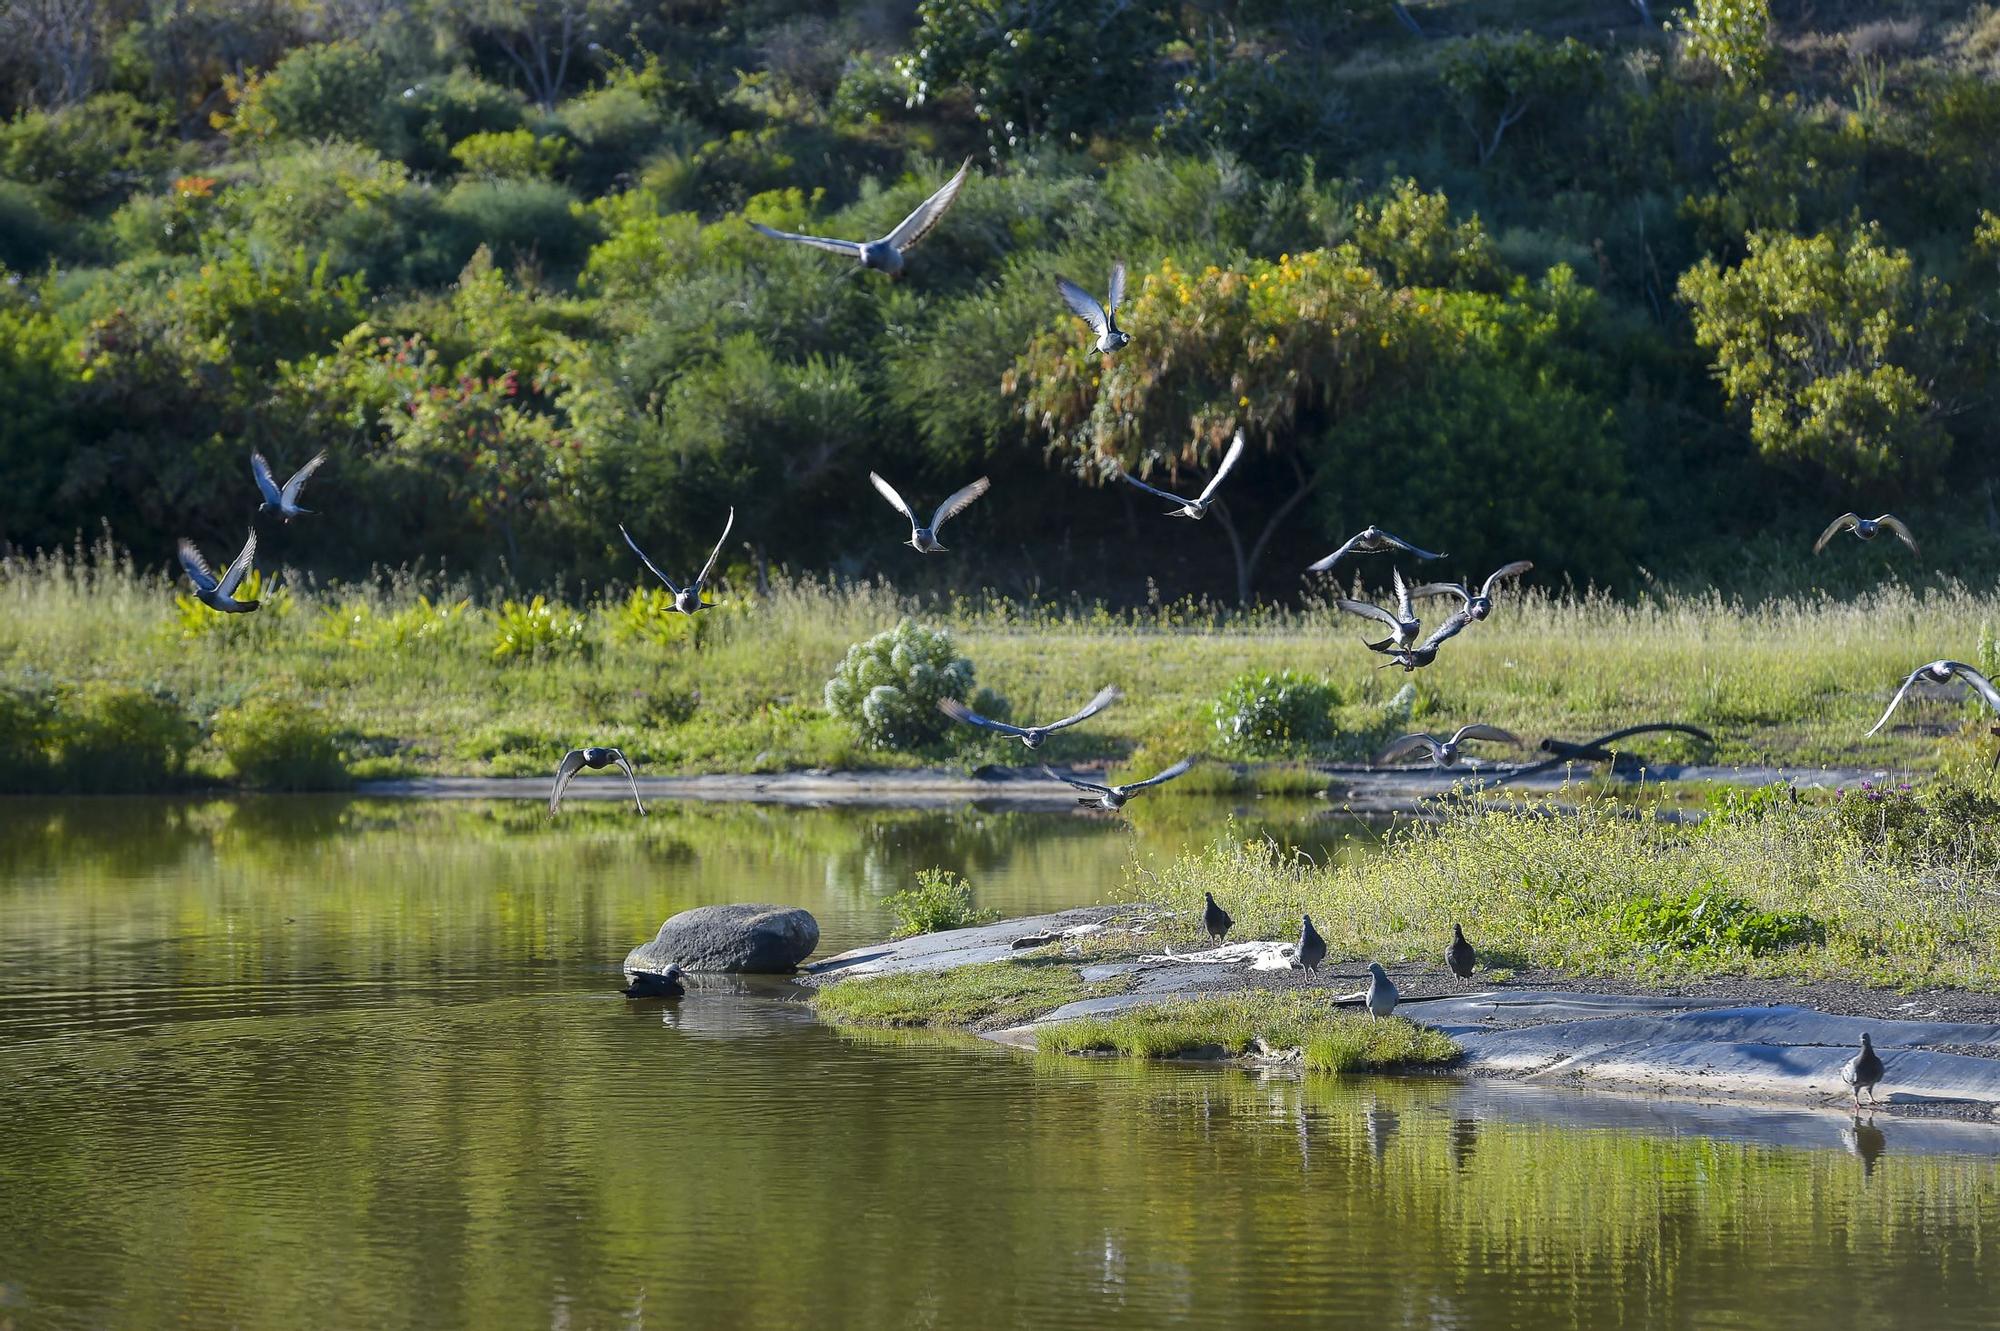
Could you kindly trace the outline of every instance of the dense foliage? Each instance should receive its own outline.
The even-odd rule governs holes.
[[[1370,520],[1450,551],[1463,573],[1529,554],[1539,577],[1636,589],[1639,574],[1756,579],[1741,540],[1893,503],[1925,529],[1927,565],[1976,574],[2000,547],[1990,480],[2000,245],[2000,20],[1976,3],[1771,5],[1762,0],[1393,5],[1376,0],[836,0],[650,5],[614,0],[118,4],[24,0],[0,11],[0,547],[48,549],[105,525],[148,566],[167,567],[177,536],[215,547],[241,541],[253,448],[284,471],[326,447],[313,521],[266,534],[263,562],[349,578],[408,564],[546,592],[638,578],[614,524],[627,522],[666,565],[699,565],[726,504],[739,512],[722,573],[766,577],[774,565],[1041,594],[1296,596],[1301,565]],[[755,234],[746,221],[853,237],[886,231],[970,153],[976,174],[899,282]],[[871,466],[925,496],[990,473],[994,492],[959,521],[951,557],[913,562],[864,476]],[[1112,470],[1198,488],[1238,428],[1252,446],[1209,524],[1167,531]],[[1131,268],[1130,347],[1099,359],[1052,290],[1058,272],[1099,289],[1114,258]],[[516,652],[567,650],[524,602]]]

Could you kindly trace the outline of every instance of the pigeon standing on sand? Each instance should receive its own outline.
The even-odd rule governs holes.
[[[1851,1088],[1857,1109],[1861,1092],[1865,1089],[1868,1093],[1871,1106],[1876,1100],[1874,1088],[1884,1075],[1884,1063],[1874,1049],[1870,1035],[1864,1032],[1861,1037],[1861,1050],[1841,1068],[1841,1080]]]
[[[1233,924],[1233,918],[1218,905],[1211,893],[1205,893],[1204,928],[1209,938],[1218,944],[1225,941],[1226,935]]]
[[[308,515],[313,511],[298,507],[297,502],[300,491],[316,470],[326,461],[327,451],[321,450],[293,474],[282,487],[278,486],[268,463],[261,453],[252,453],[253,478],[264,499],[257,511],[276,510],[286,524],[295,516]]]
[[[758,222],[750,223],[751,228],[768,237],[795,242],[853,258],[865,269],[873,269],[897,277],[903,272],[905,254],[931,231],[949,208],[966,180],[970,164],[969,157],[951,179],[915,209],[888,235],[879,239],[858,242],[780,231]]]
[[[1126,269],[1121,261],[1112,267],[1107,301],[1102,303],[1075,283],[1058,275],[1056,279],[1058,292],[1072,313],[1083,319],[1095,335],[1092,354],[1108,354],[1120,350],[1130,342],[1130,336],[1116,325],[1116,312],[1125,295]]]
[[[592,747],[573,750],[566,754],[559,765],[549,800],[549,811],[552,816],[557,812],[568,786],[580,769],[587,768],[597,770],[616,765],[628,776],[636,806],[641,816],[646,813],[637,789],[634,769],[620,749],[613,747]]]
[[[1314,927],[1309,915],[1304,915],[1301,933],[1295,954],[1295,963],[1309,971],[1316,971],[1327,955],[1327,943]]]
[[[1446,952],[1447,965],[1452,974],[1461,979],[1470,979],[1477,964],[1477,956],[1474,949],[1465,938],[1459,923],[1453,923],[1452,940]]]
[[[1368,968],[1371,979],[1364,1001],[1372,1019],[1390,1016],[1397,1005],[1399,997],[1397,990],[1379,963],[1370,961]]]
[[[194,587],[197,599],[210,608],[226,614],[248,613],[257,610],[262,602],[258,600],[237,600],[234,594],[250,570],[258,546],[255,531],[251,530],[239,554],[218,579],[197,548],[188,540],[180,540],[178,547],[178,559]]]

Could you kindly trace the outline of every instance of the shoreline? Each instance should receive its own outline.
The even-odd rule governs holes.
[[[1726,977],[1673,987],[1607,977],[1601,982],[1528,972],[1457,982],[1439,967],[1397,964],[1390,971],[1407,995],[1397,1014],[1441,1030],[1465,1051],[1451,1067],[1422,1075],[1462,1076],[1556,1089],[1607,1090],[1687,1102],[1852,1115],[1854,1102],[1838,1075],[1865,1030],[1873,1035],[1888,1067],[1874,1107],[1863,1101],[1862,1113],[2000,1126],[2000,994],[1938,989],[1909,994],[1863,986]],[[1191,961],[1141,941],[1163,915],[1156,906],[1091,906],[858,948],[808,965],[802,978],[813,987],[851,978],[945,970],[1020,957],[1069,956],[1085,980],[1129,979],[1128,992],[1071,1002],[1028,1021],[993,1029],[955,1028],[1008,1047],[1034,1050],[1041,1030],[1069,1021],[1250,987],[1350,993],[1364,973],[1359,962],[1333,962],[1320,974]],[[1014,941],[1081,931],[1036,948],[1017,948]],[[1112,943],[1130,944],[1128,953],[1098,950]]]

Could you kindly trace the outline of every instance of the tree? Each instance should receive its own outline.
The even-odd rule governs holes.
[[[1254,534],[1224,502],[1215,511],[1234,558],[1238,600],[1249,602],[1257,568],[1280,526],[1336,472],[1322,446],[1327,431],[1395,380],[1420,340],[1414,300],[1387,287],[1351,246],[1187,274],[1168,261],[1140,279],[1123,321],[1147,334],[1107,362],[1092,359],[1070,327],[1036,338],[1002,386],[1021,397],[1031,430],[1073,455],[1078,473],[1101,483],[1120,465],[1163,484],[1180,483],[1182,470],[1213,467],[1237,430],[1291,475]]]
[[[1707,258],[1680,278],[1679,296],[1691,308],[1697,342],[1714,353],[1714,371],[1731,406],[1748,412],[1752,439],[1765,456],[1810,462],[1842,481],[1859,484],[1915,479],[1936,469],[1950,449],[1931,384],[1928,314],[1942,302],[1943,288],[1916,275],[1908,252],[1885,245],[1872,222],[1839,235],[1829,231],[1805,237],[1779,232],[1752,232],[1745,260],[1729,269]]]
[[[45,105],[60,107],[83,101],[96,86],[103,34],[103,18],[98,0],[14,0],[0,8],[0,44],[27,58],[33,74],[35,96]]]
[[[1442,77],[1473,140],[1479,165],[1485,166],[1497,152],[1506,133],[1533,111],[1547,112],[1563,102],[1594,90],[1602,80],[1602,57],[1572,37],[1555,44],[1527,32],[1499,37],[1480,35],[1457,43],[1444,59]]]
[[[618,0],[472,0],[463,13],[463,19],[489,39],[502,52],[520,76],[528,96],[544,111],[552,111],[561,99],[575,55],[589,44],[620,29],[624,5]]]

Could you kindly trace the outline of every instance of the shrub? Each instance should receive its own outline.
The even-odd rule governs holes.
[[[387,74],[380,55],[356,42],[338,42],[301,47],[285,56],[266,74],[252,78],[237,90],[230,132],[256,139],[340,139],[380,145],[386,142],[392,123],[388,115]]]
[[[102,94],[77,105],[50,111],[26,110],[0,127],[0,178],[41,187],[57,201],[69,207],[83,208],[120,195],[142,182],[168,158],[166,150],[149,145],[150,117],[139,101],[123,93]]]
[[[963,928],[1001,918],[998,911],[980,911],[975,907],[972,885],[953,871],[933,868],[918,872],[916,887],[893,893],[884,899],[884,905],[894,913],[898,922],[894,937],[903,938],[929,933]]]
[[[904,108],[909,95],[908,86],[891,63],[870,52],[862,51],[849,58],[831,99],[830,112],[836,122],[850,124],[878,124],[892,121]]]
[[[321,711],[292,699],[258,695],[217,713],[211,735],[237,776],[248,785],[277,790],[327,790],[344,788],[349,782],[343,754]]]
[[[1244,757],[1292,756],[1331,739],[1333,732],[1331,712],[1341,702],[1336,688],[1324,681],[1284,670],[1274,674],[1247,673],[1236,678],[1212,704],[1213,722],[1222,748]]]
[[[539,137],[530,129],[518,128],[509,131],[476,133],[461,140],[452,147],[451,154],[465,172],[473,176],[492,179],[548,179],[557,173],[571,153],[569,142],[559,135]]]
[[[1692,10],[1684,13],[1670,26],[1681,35],[1684,54],[1691,60],[1714,70],[1726,82],[1737,85],[1755,79],[1769,61],[1771,50],[1769,0],[1693,0]]]
[[[93,681],[62,697],[52,729],[57,782],[66,789],[99,792],[133,792],[163,789],[177,776],[196,737],[192,721],[173,700],[137,688]]]
[[[1761,911],[1749,902],[1709,886],[1678,894],[1658,894],[1620,902],[1606,909],[1606,921],[1612,934],[1643,954],[1681,953],[1686,954],[1740,953],[1752,957],[1824,941],[1824,927],[1806,912]]]
[[[442,200],[442,211],[449,228],[449,256],[465,263],[482,243],[504,261],[534,260],[554,268],[580,267],[591,243],[593,226],[584,215],[573,209],[577,197],[567,188],[549,181],[530,179],[479,179],[459,181]]]
[[[699,646],[706,636],[708,617],[704,615],[687,616],[673,609],[674,597],[662,587],[642,587],[634,589],[612,615],[612,635],[620,642],[649,642],[661,645]]]
[[[0,179],[0,267],[30,271],[40,268],[66,247],[69,231],[41,190],[24,183]]]
[[[576,611],[548,603],[544,596],[537,595],[527,604],[507,600],[496,613],[497,632],[491,655],[497,660],[527,660],[550,655],[571,654],[588,654],[590,647],[584,616]]]
[[[925,629],[906,619],[893,628],[852,646],[823,691],[826,711],[851,725],[860,737],[874,748],[918,749],[936,742],[950,723],[935,706],[941,698],[964,699],[974,684],[974,669],[970,661],[957,655],[949,633]]]
[[[42,789],[49,768],[47,744],[51,736],[52,700],[45,692],[26,687],[0,686],[0,792],[33,793]]]
[[[403,159],[414,169],[427,172],[445,171],[451,166],[450,146],[474,135],[502,132],[519,128],[525,119],[521,96],[462,68],[439,79],[426,79],[405,87],[395,103]]]

